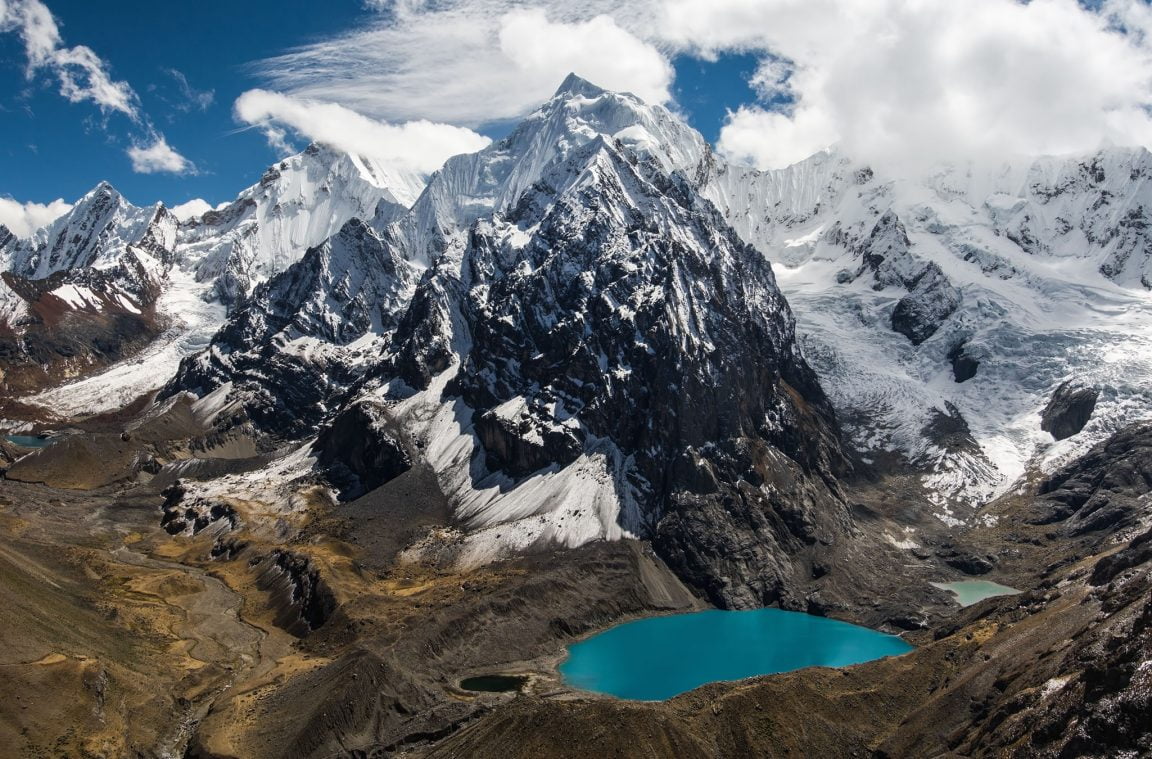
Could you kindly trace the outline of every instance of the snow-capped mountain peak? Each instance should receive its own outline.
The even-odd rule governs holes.
[[[6,246],[7,254],[6,270],[27,279],[42,279],[56,272],[84,268],[106,268],[114,265],[129,245],[137,244],[147,236],[152,225],[162,225],[164,230],[152,230],[152,237],[159,240],[166,250],[172,250],[175,227],[167,220],[171,218],[162,204],[144,208],[133,206],[109,183],[101,182],[77,201],[69,211],[44,228],[37,230],[26,240],[13,240]]]
[[[399,211],[408,208],[423,188],[423,178],[414,172],[398,170],[363,157],[353,155],[315,143],[305,150],[270,167],[258,183],[240,193],[236,200],[224,209],[207,213],[180,226],[180,256],[182,265],[192,270],[199,281],[212,281],[215,295],[228,304],[251,292],[256,285],[287,269],[310,248],[333,236],[350,218],[372,219],[382,205]]]
[[[656,454],[630,452],[615,428],[583,422],[575,401],[593,386],[612,398],[646,360],[643,345],[720,377],[709,353],[730,342],[732,326],[712,318],[727,296],[711,287],[718,280],[737,290],[763,278],[756,302],[774,313],[769,332],[779,360],[803,377],[800,344],[821,381],[796,380],[818,399],[824,387],[847,435],[866,459],[897,460],[921,477],[928,509],[945,522],[969,520],[979,504],[1034,468],[1048,468],[1125,422],[1151,414],[1147,388],[1152,278],[1152,156],[1144,149],[1111,148],[1086,156],[1030,159],[995,168],[951,164],[914,177],[862,164],[835,148],[783,169],[763,172],[727,164],[671,112],[573,76],[505,138],[476,153],[452,157],[427,182],[319,145],[278,164],[228,206],[180,226],[171,274],[198,297],[232,304],[234,328],[219,335],[211,352],[189,363],[172,386],[207,391],[234,381],[233,393],[255,399],[252,414],[294,436],[326,420],[374,379],[418,394],[402,400],[413,415],[438,419],[451,395],[454,446],[450,487],[474,524],[501,523],[503,496],[474,496],[476,482],[500,472],[473,470],[458,458],[482,445],[505,476],[524,476],[542,440],[566,439],[560,450],[596,459],[614,489],[598,516],[575,531],[583,536],[615,534],[610,523],[645,486],[624,470]],[[1038,422],[1057,386],[1098,390],[1088,426],[1054,444]],[[577,366],[579,386],[546,373],[538,363],[551,355],[551,369]],[[762,261],[769,261],[797,320],[794,343],[787,311]],[[763,430],[796,429],[778,406]],[[99,187],[85,207],[114,202]],[[667,261],[665,245],[681,246],[681,262]],[[618,339],[599,347],[588,330]],[[495,355],[518,345],[515,361]],[[574,536],[551,523],[549,536]],[[658,351],[648,327],[666,338]],[[759,314],[730,317],[759,325]],[[211,334],[204,319],[196,343]],[[647,313],[659,301],[666,315]]]
[[[666,173],[695,171],[710,151],[702,137],[663,107],[647,105],[633,95],[606,91],[572,74],[566,79],[553,97],[521,122],[507,137],[473,154],[454,156],[429,179],[428,187],[413,207],[414,213],[400,223],[397,234],[411,259],[428,266],[441,248],[445,238],[469,226],[476,218],[507,210],[552,167],[561,164],[574,151],[598,138],[622,144],[639,160],[652,160]]]

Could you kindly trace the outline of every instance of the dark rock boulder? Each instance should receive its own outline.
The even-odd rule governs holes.
[[[929,263],[914,281],[910,292],[898,301],[891,316],[891,325],[894,330],[906,336],[915,345],[919,345],[932,336],[960,305],[960,294],[935,263]]]
[[[1061,384],[1056,390],[1041,415],[1041,429],[1051,433],[1056,440],[1063,440],[1080,432],[1090,419],[1099,396],[1099,389],[1090,387],[1078,386],[1070,380]]]
[[[968,353],[966,342],[960,342],[951,349],[947,356],[952,366],[955,383],[963,383],[975,377],[979,367],[980,361]]]

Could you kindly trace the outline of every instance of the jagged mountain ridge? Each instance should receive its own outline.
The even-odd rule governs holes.
[[[286,269],[310,248],[326,241],[352,218],[371,219],[378,211],[387,217],[409,207],[424,187],[423,178],[411,172],[395,170],[368,159],[314,143],[308,149],[269,168],[258,183],[242,192],[233,203],[218,211],[212,211],[181,225],[179,244],[181,261],[202,282],[211,282],[215,296],[228,304],[251,293],[253,287]]]
[[[33,559],[20,577],[16,629],[40,608],[67,609],[21,589],[94,580],[103,594],[77,598],[84,614],[52,617],[90,639],[136,641],[142,590],[168,588],[155,605],[172,625],[148,625],[126,669],[102,650],[73,664],[16,652],[12,670],[30,693],[69,667],[74,681],[48,691],[76,696],[68,733],[118,728],[119,712],[162,731],[133,739],[189,755],[405,751],[540,754],[539,741],[578,753],[597,725],[655,718],[707,757],[719,751],[930,752],[1147,747],[1147,605],[1149,427],[1133,426],[1069,465],[974,513],[971,508],[1006,478],[989,433],[1015,435],[1037,468],[1058,463],[1111,426],[1146,412],[1140,351],[1147,327],[1143,288],[1112,282],[1093,258],[1026,249],[988,220],[987,184],[950,175],[897,181],[829,152],[782,173],[748,174],[747,200],[709,200],[726,168],[705,149],[687,162],[640,133],[663,118],[640,102],[572,79],[528,124],[556,126],[566,146],[541,162],[531,130],[468,159],[478,191],[496,188],[488,165],[514,166],[519,195],[429,216],[384,201],[264,280],[243,285],[227,312],[213,281],[173,263],[157,307],[211,305],[202,345],[182,345],[180,371],[143,351],[136,373],[168,365],[176,374],[158,402],[21,458],[0,440],[13,551]],[[564,643],[638,615],[699,609],[701,598],[729,609],[772,604],[906,633],[918,652],[847,670],[819,668],[764,680],[722,684],[653,708],[594,697],[556,698],[554,665]],[[932,582],[983,573],[1025,591],[960,612]],[[497,671],[533,673],[528,693],[460,698],[461,678]],[[138,387],[126,362],[57,396],[89,409],[75,389]],[[642,730],[620,732],[620,748],[670,745]],[[78,658],[73,630],[35,643]],[[145,678],[135,652],[156,649],[147,666],[181,680]],[[164,694],[141,708],[126,684]]]
[[[427,265],[434,262],[447,240],[481,217],[509,209],[551,166],[564,162],[571,152],[594,140],[606,139],[626,145],[634,155],[655,161],[667,173],[690,170],[697,166],[709,149],[701,136],[661,106],[648,106],[631,94],[607,92],[573,74],[568,76],[548,103],[529,116],[507,137],[477,153],[454,156],[430,177],[426,191],[416,200],[411,213],[396,223],[394,234],[409,258]]]
[[[182,358],[203,348],[224,322],[228,311],[261,283],[281,273],[313,247],[322,244],[352,218],[392,218],[407,208],[423,186],[422,177],[326,147],[316,145],[269,168],[259,183],[243,191],[232,204],[181,223],[161,204],[144,210],[131,205],[104,182],[65,215],[25,241],[6,234],[0,252],[7,284],[0,284],[0,328],[11,336],[10,361],[21,355],[34,366],[63,364],[64,370],[38,374],[21,385],[10,371],[7,386],[18,391],[56,385],[62,377],[84,374],[137,352],[131,363],[114,366],[107,377],[94,377],[34,397],[37,403],[75,413],[113,410],[170,378]],[[52,339],[31,346],[25,322],[37,319],[29,305],[47,293],[48,311],[67,320],[79,340],[62,342],[54,329]],[[92,342],[120,347],[112,352],[93,350]]]
[[[457,516],[472,530],[464,551],[483,556],[555,542],[572,545],[622,529],[625,534],[655,537],[671,563],[725,605],[753,605],[781,599],[794,586],[790,556],[820,538],[830,542],[845,529],[844,507],[827,488],[841,460],[833,412],[794,343],[791,316],[763,259],[739,241],[689,187],[611,141],[595,139],[554,167],[508,214],[474,224],[460,265],[436,270],[443,283],[421,286],[439,301],[433,311],[448,316],[455,351],[444,357],[445,340],[414,320],[401,321],[383,377],[396,375],[434,400],[434,370],[447,361],[452,378],[442,391],[475,447],[466,490],[451,472],[458,461],[440,467],[456,490]],[[579,489],[563,480],[585,478],[597,458],[610,480],[616,504],[589,516]],[[757,549],[717,558],[715,541],[728,539]],[[534,476],[545,471],[557,480],[548,498],[532,491]],[[476,498],[495,484],[505,497]],[[788,481],[788,498],[776,487]],[[520,486],[532,495],[516,497]]]
[[[328,397],[350,385],[395,327],[400,308],[410,299],[417,279],[417,272],[360,219],[352,219],[335,236],[308,250],[300,261],[259,286],[215,335],[209,349],[186,359],[177,377],[160,394],[167,395],[187,389],[203,396],[227,384],[245,398],[247,410],[256,423],[290,437],[307,436],[324,418]]]
[[[163,329],[155,305],[164,288],[174,253],[177,221],[161,203],[149,208],[134,207],[105,182],[83,197],[69,213],[24,240],[8,235],[0,243],[0,353],[5,359],[2,380],[10,390],[21,391],[58,377],[82,372],[92,366],[110,363],[143,347]]]
[[[1029,466],[1053,467],[1127,421],[1146,415],[1147,397],[1138,390],[1149,367],[1101,359],[1140,347],[1139,331],[1147,322],[1141,268],[1149,258],[1141,240],[1147,151],[1110,149],[1088,158],[1031,160],[983,173],[955,166],[918,180],[891,178],[829,150],[781,171],[761,172],[723,164],[696,133],[665,110],[570,77],[553,99],[505,139],[482,152],[450,159],[406,213],[400,189],[373,205],[354,190],[348,202],[323,204],[290,256],[277,247],[312,214],[305,189],[325,186],[316,176],[343,177],[348,161],[328,149],[312,148],[298,161],[316,160],[330,169],[306,169],[281,192],[278,174],[293,175],[296,158],[280,165],[230,207],[179,229],[196,287],[214,288],[216,297],[256,296],[257,283],[308,248],[304,244],[343,223],[333,208],[351,209],[413,269],[459,266],[471,227],[478,219],[504,217],[554,168],[595,140],[604,141],[678,179],[715,205],[739,235],[777,265],[785,295],[797,306],[801,338],[855,445],[868,455],[893,451],[924,472],[924,492],[937,503],[936,515],[947,522],[970,518],[972,506],[1007,486]],[[1063,381],[1098,385],[1103,394],[1085,431],[1052,448],[1034,418]],[[325,349],[289,359],[333,401],[363,378],[362,356],[385,350],[392,333],[387,328],[359,332],[374,346],[354,360],[358,368],[331,373]],[[275,234],[242,232],[266,217],[256,197],[291,197],[292,213]],[[432,299],[417,291],[423,310],[405,307],[404,295],[383,307],[388,319],[435,318]],[[296,404],[302,430],[332,410],[315,404]],[[450,328],[440,330],[438,369],[452,352]],[[174,386],[201,387],[205,382],[178,380]],[[260,345],[231,348],[261,354]]]
[[[156,292],[145,292],[147,282],[132,278],[125,270],[145,266],[152,277],[159,275],[170,262],[174,251],[177,221],[161,203],[147,209],[133,206],[107,183],[101,183],[84,197],[66,214],[24,241],[11,235],[0,246],[0,258],[8,291],[3,309],[4,319],[10,327],[16,327],[41,295],[50,294],[64,306],[137,310]],[[119,290],[110,280],[106,289],[91,290],[82,281],[86,269],[90,279],[93,271],[104,272],[108,281],[121,274]]]
[[[439,241],[439,252],[406,300],[380,300],[383,319],[356,338],[373,335],[376,362],[345,360],[343,374],[326,361],[293,350],[291,341],[265,333],[234,340],[235,332],[266,322],[296,282],[308,277],[315,250],[244,303],[204,357],[187,359],[168,391],[232,392],[272,436],[295,437],[353,403],[373,403],[421,447],[465,532],[448,547],[434,539],[411,548],[412,554],[471,565],[523,550],[629,535],[661,536],[661,551],[721,604],[747,606],[779,601],[802,605],[797,581],[811,572],[792,558],[847,534],[847,512],[836,491],[835,472],[846,469],[833,412],[795,343],[792,316],[763,257],[738,238],[679,171],[688,150],[668,149],[640,133],[650,125],[677,124],[667,112],[573,79],[506,140],[472,156],[460,157],[434,177],[407,217],[374,229],[351,221],[336,239],[358,229],[349,256],[366,258],[383,243],[392,292],[403,292],[408,265],[396,255],[417,240]],[[465,204],[420,230],[429,210],[467,175],[489,189],[494,173],[475,169],[488,164],[511,170],[501,176],[526,188],[466,223],[476,207]],[[298,400],[297,391],[328,386],[329,392],[265,413],[270,399]],[[540,161],[543,143],[536,129],[564,148]],[[701,157],[706,153],[699,136],[678,125]],[[306,297],[290,309],[296,319],[310,308]],[[313,330],[309,335],[333,346],[340,340]]]

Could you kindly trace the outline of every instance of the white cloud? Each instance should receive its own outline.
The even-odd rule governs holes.
[[[0,198],[0,223],[19,237],[27,237],[36,230],[50,223],[70,210],[73,206],[60,198],[47,204],[33,203],[21,203],[9,198]],[[0,3],[0,19],[3,18],[4,7]]]
[[[735,162],[767,168],[777,168],[794,163],[830,146],[838,141],[839,135],[833,123],[818,109],[798,108],[792,114],[770,111],[754,106],[743,106],[730,114],[721,132],[718,149],[726,158]]]
[[[580,76],[608,89],[632,92],[650,103],[663,103],[670,99],[669,89],[673,76],[673,69],[662,53],[622,28],[608,15],[599,15],[585,22],[561,23],[550,21],[545,10],[537,8],[510,12],[501,18],[499,36],[500,51],[518,68],[518,85],[547,96],[568,73],[577,72]]]
[[[194,110],[205,111],[212,105],[215,99],[215,90],[198,90],[191,86],[186,76],[177,69],[166,69],[166,73],[175,80],[181,96],[181,101],[175,104],[176,109],[187,112]]]
[[[42,73],[53,75],[58,82],[60,95],[73,103],[92,102],[105,114],[118,113],[128,117],[134,123],[136,130],[145,134],[152,143],[149,147],[134,146],[127,151],[135,171],[144,173],[165,172],[185,173],[194,171],[193,165],[168,145],[164,138],[156,132],[147,116],[142,113],[138,96],[129,83],[113,79],[106,62],[89,47],[81,45],[66,47],[55,19],[47,6],[40,0],[0,0],[0,33],[16,33],[22,41],[26,58],[25,76],[30,80]],[[212,93],[193,91],[179,72],[172,72],[182,85],[183,92],[203,109],[211,102]]]
[[[139,119],[138,96],[126,82],[114,80],[109,73],[107,65],[94,51],[84,45],[65,47],[57,25],[49,9],[39,0],[11,0],[0,11],[0,31],[18,33],[24,44],[27,61],[26,73],[29,78],[42,71],[47,71],[55,75],[59,83],[60,94],[72,102],[90,101],[106,112],[119,112],[135,120]]]
[[[127,153],[132,163],[133,171],[146,174],[157,173],[195,173],[195,168],[192,163],[172,148],[162,136],[155,135],[151,144],[147,146],[135,146],[128,149]]]
[[[1104,141],[1126,144],[1152,143],[1152,124],[1146,108],[1152,103],[1152,56],[1142,29],[1152,28],[1146,4],[1132,0],[1112,0],[1098,13],[1071,0],[964,0],[871,0],[866,3],[848,0],[666,0],[659,32],[672,44],[704,54],[736,49],[768,51],[795,66],[787,85],[796,101],[791,113],[780,114],[751,103],[733,113],[718,142],[721,152],[766,167],[790,164],[832,141],[863,160],[884,163],[964,158],[996,159],[1019,154],[1064,153],[1095,149]],[[776,72],[763,72],[760,79],[777,81]],[[1114,22],[1124,14],[1124,29]]]
[[[604,0],[543,0],[531,4],[514,0],[411,0],[378,4],[385,12],[355,32],[298,49],[260,64],[260,71],[275,89],[303,98],[334,102],[388,122],[421,119],[467,125],[520,117],[551,96],[566,74],[573,71],[600,85],[632,92],[655,103],[667,100],[673,73],[665,55],[636,31],[654,18],[649,2],[620,4]]]
[[[763,166],[784,166],[834,142],[863,160],[885,162],[1086,151],[1106,140],[1126,145],[1152,142],[1152,12],[1146,0],[1030,0],[639,0],[622,4],[613,0],[370,0],[380,14],[344,36],[298,49],[263,64],[262,71],[278,89],[302,97],[329,100],[386,120],[422,118],[469,125],[521,115],[544,101],[569,69],[607,88],[630,90],[649,100],[665,101],[673,77],[668,58],[679,53],[709,58],[728,51],[761,54],[765,63],[750,82],[761,99],[735,108],[718,144],[722,153]]]
[[[310,140],[321,142],[351,153],[375,159],[394,167],[426,174],[440,167],[447,158],[453,155],[479,150],[490,142],[487,138],[465,128],[421,120],[395,125],[377,121],[338,104],[302,99],[264,90],[251,90],[242,94],[234,104],[237,120],[262,127],[274,148],[286,150],[284,128],[288,128]]]
[[[206,212],[213,210],[213,206],[201,198],[195,198],[184,203],[173,206],[170,210],[175,217],[180,221],[185,221],[202,216]]]

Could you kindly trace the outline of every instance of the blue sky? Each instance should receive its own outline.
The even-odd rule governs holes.
[[[897,171],[902,161],[983,160],[1092,151],[1104,143],[1152,146],[1152,8],[1147,0],[1113,0],[1092,4],[1055,0],[707,0],[315,0],[181,1],[0,0],[0,223],[14,212],[29,224],[49,212],[20,204],[74,200],[101,180],[109,180],[138,205],[162,200],[172,206],[198,197],[215,204],[231,199],[279,158],[315,139],[389,163],[398,169],[427,174],[452,153],[477,149],[547,98],[569,70],[610,89],[630,91],[681,112],[728,160],[764,168],[780,168],[833,145],[856,160]]]
[[[87,45],[107,62],[114,77],[129,83],[139,96],[142,108],[173,147],[196,165],[196,175],[135,174],[124,152],[138,131],[127,116],[116,113],[105,115],[91,103],[71,103],[60,96],[50,76],[43,73],[30,82],[25,79],[21,42],[14,34],[0,35],[0,105],[5,111],[0,127],[0,193],[22,201],[46,202],[56,198],[75,199],[103,178],[111,182],[137,204],[161,200],[174,204],[200,196],[214,203],[225,200],[258,179],[264,167],[278,158],[259,132],[238,129],[231,104],[240,93],[260,83],[249,68],[252,62],[345,28],[366,12],[356,0],[330,0],[324,3],[258,0],[241,4],[219,0],[162,3],[133,1],[97,3],[86,0],[50,0],[49,8],[58,20],[66,45]],[[211,103],[203,109],[188,99],[173,71],[182,73],[192,90],[212,93]]]
[[[232,104],[241,93],[265,83],[254,63],[305,44],[323,40],[377,17],[358,0],[331,0],[327,2],[254,0],[241,4],[219,0],[158,4],[151,2],[94,3],[89,0],[49,0],[48,6],[59,24],[65,45],[88,45],[105,61],[113,78],[129,83],[139,97],[141,109],[170,145],[195,165],[195,172],[136,174],[124,152],[143,131],[122,113],[105,114],[91,102],[71,103],[59,95],[55,81],[46,72],[26,80],[21,40],[14,33],[0,36],[0,195],[43,204],[59,197],[71,202],[101,180],[108,180],[138,205],[160,200],[172,205],[200,197],[214,204],[228,199],[257,180],[265,167],[280,157],[260,131],[236,123]],[[735,53],[711,62],[685,55],[674,59],[676,105],[710,140],[717,138],[727,110],[755,98],[746,81],[756,67],[757,57]],[[501,119],[475,126],[480,133],[498,139],[514,121]],[[299,136],[291,142],[301,148],[308,140]]]

